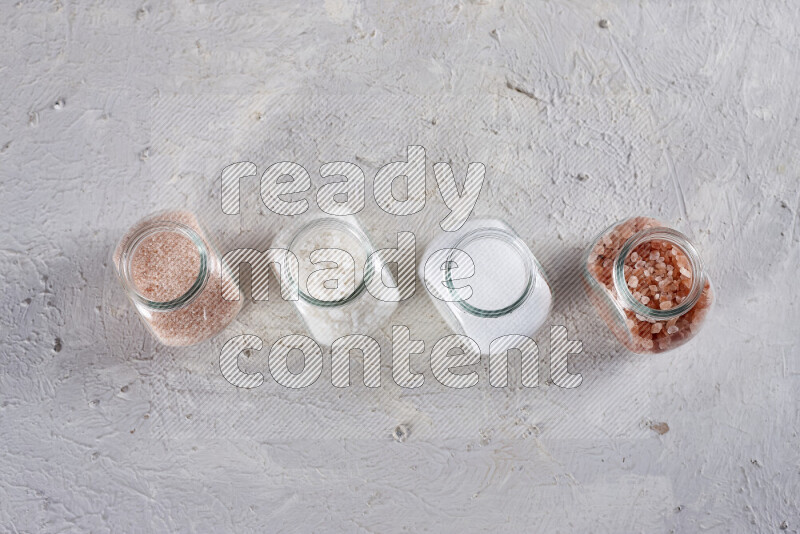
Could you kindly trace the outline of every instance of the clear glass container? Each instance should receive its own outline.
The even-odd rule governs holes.
[[[659,353],[678,347],[696,335],[704,323],[714,300],[712,287],[697,249],[688,237],[654,219],[646,217],[635,217],[616,224],[603,231],[592,243],[585,252],[583,275],[586,292],[603,319],[620,342],[632,352],[644,354]]]
[[[118,277],[144,323],[159,342],[171,346],[186,346],[201,342],[220,332],[236,317],[242,306],[242,300],[229,301],[222,297],[223,276],[231,284],[230,272],[222,267],[219,256],[194,214],[187,211],[175,210],[160,212],[149,216],[136,223],[122,238],[113,252],[112,258]]]
[[[321,346],[330,347],[337,338],[353,334],[370,335],[386,324],[389,318],[396,309],[399,292],[391,272],[377,255],[368,235],[355,218],[349,217],[317,217],[292,234],[284,232],[276,241],[274,247],[287,249],[297,257],[299,268],[299,280],[295,280],[284,268],[284,275],[290,283],[297,286],[299,298],[293,303],[311,335]],[[367,290],[367,285],[373,276],[381,276],[387,288],[379,300]],[[339,280],[334,284],[328,283],[333,279]]]
[[[419,275],[424,281],[432,302],[454,332],[467,336],[477,342],[483,354],[488,354],[491,342],[500,337],[513,334],[533,337],[548,317],[552,301],[551,290],[543,269],[528,247],[504,221],[491,219],[467,221],[458,231],[441,233],[427,246],[419,267]]]

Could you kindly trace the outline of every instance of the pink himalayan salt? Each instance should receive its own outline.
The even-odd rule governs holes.
[[[663,324],[659,322],[652,324],[651,331],[651,333],[655,334],[659,333],[662,329],[663,328]]]
[[[667,310],[675,307],[675,302],[679,302],[686,298],[691,288],[691,269],[690,262],[685,253],[670,243],[662,240],[654,240],[639,244],[626,260],[626,266],[632,267],[626,274],[629,286],[632,280],[639,284],[647,284],[649,288],[641,292],[646,296],[648,291],[652,293],[654,298],[650,300],[648,306],[655,309]],[[652,259],[647,260],[644,265],[634,269],[642,261],[634,261],[634,252],[638,256],[645,256]]]
[[[142,303],[134,302],[142,318],[156,338],[165,345],[182,346],[195,344],[211,337],[221,331],[235,318],[242,306],[242,300],[228,301],[222,297],[221,265],[220,260],[194,215],[186,211],[167,211],[150,216],[135,224],[123,237],[114,252],[113,259],[119,273],[122,259],[127,247],[138,232],[147,227],[170,222],[183,224],[196,232],[206,246],[208,272],[205,284],[187,303],[177,309],[159,310],[150,308]],[[135,291],[142,297],[153,302],[167,302],[183,296],[196,281],[200,268],[200,257],[196,244],[183,234],[168,232],[158,232],[146,238],[140,243],[131,260],[131,283]],[[224,276],[229,280],[227,271]]]
[[[196,244],[184,235],[172,232],[159,232],[144,239],[137,248],[131,262],[131,277],[135,288],[143,296],[152,302],[169,302],[182,296],[193,286],[200,272],[200,255]]]
[[[628,286],[631,277],[636,276],[637,301],[651,308],[660,310],[663,303],[671,308],[683,301],[691,290],[692,282],[691,266],[684,252],[670,243],[665,247],[666,241],[654,240],[638,246],[629,255],[625,263],[632,268],[624,270]],[[605,298],[599,298],[592,286],[587,286],[588,293],[603,318],[620,341],[632,351],[640,353],[654,353],[666,351],[679,345],[691,338],[701,325],[713,301],[710,285],[707,280],[700,297],[693,307],[681,316],[665,321],[652,321],[625,308],[625,328],[621,329],[614,316],[617,312],[615,308],[610,308]],[[627,240],[641,230],[665,226],[657,220],[645,217],[636,217],[622,222],[608,230],[593,246],[588,256],[586,271],[600,286],[607,296],[619,301],[613,281],[613,263]],[[645,266],[638,262],[644,260]]]

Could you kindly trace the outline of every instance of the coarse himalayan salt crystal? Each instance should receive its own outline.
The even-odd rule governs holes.
[[[139,296],[132,299],[142,318],[156,338],[165,345],[176,346],[192,345],[211,337],[223,329],[235,318],[242,306],[241,300],[229,301],[222,298],[222,282],[231,283],[230,274],[227,270],[223,271],[220,259],[194,215],[186,211],[167,211],[150,216],[136,223],[119,242],[112,258],[122,279],[122,261],[129,261],[129,288]],[[206,256],[207,273],[203,284],[189,297],[187,293],[197,281],[200,273],[201,255],[197,244],[184,233],[167,229],[157,231],[143,239],[134,250],[129,250],[136,236],[147,229],[176,224],[182,225],[192,231],[203,244]],[[157,309],[139,300],[145,299],[155,303],[166,303],[185,296],[187,300],[181,305]]]
[[[656,334],[660,332],[663,328],[663,324],[659,322],[653,324],[651,328],[651,332],[652,334]]]
[[[677,248],[662,240],[656,240],[643,243],[637,246],[635,251],[639,256],[647,250],[651,251],[646,262],[646,269],[655,269],[656,275],[651,277],[646,274],[635,279],[636,284],[647,284],[654,297],[648,304],[652,309],[668,310],[674,307],[674,303],[679,297],[681,301],[688,295],[691,285],[681,284],[681,278],[686,276],[680,269],[688,273],[689,261],[685,254]],[[673,251],[665,257],[659,254],[658,250],[668,250]],[[626,264],[633,262],[633,252],[626,260]],[[681,276],[674,276],[679,272]]]
[[[587,285],[589,295],[616,336],[632,351],[642,353],[662,352],[673,348],[686,341],[698,331],[713,301],[710,284],[707,280],[696,303],[682,315],[662,322],[636,313],[623,306],[624,322],[620,324],[613,316],[621,312],[614,306],[609,306],[609,298],[618,302],[620,298],[613,281],[614,263],[625,243],[634,234],[643,230],[664,226],[660,221],[644,217],[636,217],[622,222],[609,230],[590,248],[585,272],[597,285]],[[624,277],[633,297],[649,309],[667,311],[683,304],[692,289],[691,263],[682,249],[670,242],[656,239],[639,244],[628,256],[623,267]],[[598,243],[602,243],[602,252],[598,252]],[[600,292],[605,292],[605,297],[600,297]]]

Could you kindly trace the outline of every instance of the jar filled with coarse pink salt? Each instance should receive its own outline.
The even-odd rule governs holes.
[[[587,294],[608,326],[623,345],[633,352],[645,354],[664,352],[679,346],[695,336],[702,326],[713,303],[712,286],[696,248],[689,238],[654,219],[646,217],[635,217],[616,224],[601,233],[592,243],[585,254],[584,282]]]
[[[242,305],[241,300],[230,301],[223,298],[222,283],[232,283],[229,270],[223,267],[219,256],[194,214],[187,211],[164,211],[147,217],[134,225],[122,238],[113,253],[113,261],[122,284],[145,324],[159,342],[171,346],[187,346],[206,340],[223,330],[236,316]]]

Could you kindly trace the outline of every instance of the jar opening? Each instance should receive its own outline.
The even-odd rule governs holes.
[[[461,238],[454,246],[445,265],[445,284],[458,305],[471,314],[481,317],[500,317],[511,312],[523,303],[535,286],[536,280],[532,255],[527,246],[516,236],[500,229],[486,228],[473,230]],[[474,275],[460,283],[458,288],[454,281],[453,270],[458,264],[454,257],[458,250],[470,256],[474,265]]]
[[[150,309],[164,311],[175,310],[187,304],[205,287],[209,274],[209,255],[205,242],[192,228],[180,223],[169,221],[162,221],[144,228],[130,238],[122,252],[119,267],[120,276],[127,290],[135,301]]]
[[[358,227],[350,223],[331,218],[324,218],[313,221],[301,228],[292,239],[287,249],[297,257],[299,264],[299,280],[294,280],[288,270],[285,274],[289,283],[296,286],[301,299],[315,306],[326,307],[340,306],[356,299],[366,290],[366,286],[374,271],[372,261],[368,261],[373,251],[370,241]],[[323,286],[334,297],[330,299],[322,299],[312,296],[307,284],[310,276],[317,271],[329,269],[325,265],[328,260],[312,264],[310,256],[313,251],[322,249],[337,249],[345,251],[353,258],[355,270],[352,274],[346,269],[343,278],[336,287]],[[331,263],[338,263],[331,259]]]
[[[698,252],[689,239],[683,234],[673,229],[662,227],[644,229],[629,238],[624,244],[614,263],[613,274],[613,281],[616,292],[621,298],[622,306],[647,319],[658,321],[673,319],[687,313],[696,304],[702,293],[706,278],[702,261]],[[625,270],[626,262],[641,244],[663,242],[672,246],[665,253],[670,254],[673,246],[676,250],[675,254],[682,254],[688,262],[689,268],[685,269],[691,277],[691,284],[685,296],[681,297],[680,302],[670,303],[667,309],[652,307],[642,302],[634,293],[642,282],[637,279],[633,285]],[[661,285],[666,285],[666,281],[657,281],[657,288]],[[641,258],[638,262],[645,263],[649,258]],[[681,281],[680,275],[676,273],[675,277]],[[650,303],[649,295],[646,300]]]

